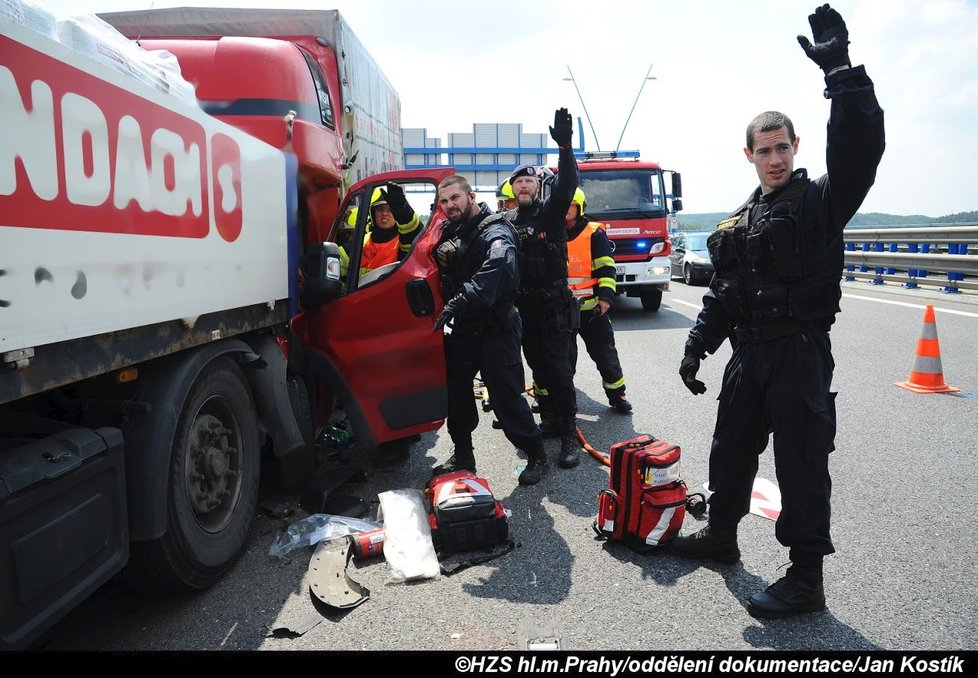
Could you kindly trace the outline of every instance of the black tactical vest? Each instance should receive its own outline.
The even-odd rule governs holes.
[[[434,250],[434,256],[439,267],[446,298],[453,296],[461,290],[464,283],[472,278],[481,267],[484,261],[483,251],[473,246],[483,231],[494,223],[501,223],[512,229],[512,225],[503,214],[489,214],[477,224],[468,223],[461,225],[451,222],[444,228],[438,244]]]
[[[716,271],[711,288],[725,309],[741,327],[787,324],[805,325],[826,321],[831,323],[839,310],[841,266],[841,253],[834,252],[840,243],[829,243],[824,224],[819,224],[814,214],[806,215],[803,207],[810,188],[816,190],[804,170],[797,170],[788,184],[769,202],[756,203],[751,200],[730,218],[721,222],[708,240],[710,256]]]
[[[547,292],[566,286],[567,272],[567,251],[566,238],[555,242],[549,238],[546,226],[543,222],[542,203],[536,203],[529,215],[524,214],[522,223],[518,222],[519,211],[514,209],[505,213],[515,227],[519,243],[519,253],[520,289],[521,293]]]

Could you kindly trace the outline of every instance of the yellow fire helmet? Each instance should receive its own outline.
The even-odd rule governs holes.
[[[572,199],[572,204],[577,204],[579,209],[578,216],[580,216],[584,214],[586,206],[586,200],[584,192],[579,188],[577,188]]]

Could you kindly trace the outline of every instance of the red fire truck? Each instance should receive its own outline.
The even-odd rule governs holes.
[[[681,176],[677,171],[665,170],[655,163],[613,152],[586,152],[579,159],[580,185],[587,198],[586,212],[593,220],[607,223],[606,231],[614,251],[618,293],[640,298],[645,311],[658,311],[664,291],[668,290],[671,276],[669,255],[671,248],[668,232],[668,224],[682,208]],[[665,175],[671,175],[671,192],[667,192]]]

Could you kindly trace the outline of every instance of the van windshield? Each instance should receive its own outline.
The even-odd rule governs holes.
[[[636,169],[634,170],[604,170],[584,171],[580,172],[580,186],[586,197],[586,215],[596,219],[618,220],[627,219],[644,219],[666,216],[662,173],[658,170]]]

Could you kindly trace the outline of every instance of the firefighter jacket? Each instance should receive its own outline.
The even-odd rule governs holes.
[[[449,221],[444,222],[441,238],[433,253],[440,269],[443,296],[446,300],[461,294],[463,302],[455,317],[456,326],[474,322],[503,323],[514,311],[513,306],[519,278],[517,259],[517,239],[515,231],[503,214],[494,214],[485,203],[479,203],[480,211],[462,225]]]
[[[572,201],[579,179],[577,164],[571,148],[561,148],[559,152],[558,173],[551,193],[545,201],[537,197],[531,205],[507,212],[506,216],[515,227],[520,240],[519,262],[520,274],[519,296],[531,298],[535,301],[547,301],[552,298],[565,299],[559,291],[567,286],[567,231],[565,223],[565,215]]]
[[[827,174],[811,181],[804,170],[795,171],[787,185],[765,196],[757,188],[742,207],[721,223],[707,241],[716,272],[696,322],[689,335],[686,352],[701,355],[714,352],[731,333],[740,341],[759,342],[816,327],[828,330],[838,312],[841,295],[840,281],[843,264],[843,228],[859,207],[873,183],[885,147],[883,113],[875,97],[873,85],[862,65],[826,76],[825,96],[831,100],[827,147]]]
[[[422,224],[416,212],[406,224],[397,223],[397,229],[383,229],[371,227],[368,220],[368,231],[364,237],[360,263],[360,276],[364,275],[370,271],[405,258]],[[345,277],[349,268],[350,258],[348,250],[349,243],[340,247],[341,276]]]
[[[592,310],[600,298],[612,304],[616,293],[615,266],[609,241],[601,223],[597,222],[589,222],[585,217],[579,217],[574,227],[568,229],[568,284],[574,295],[580,302],[582,311]]]

